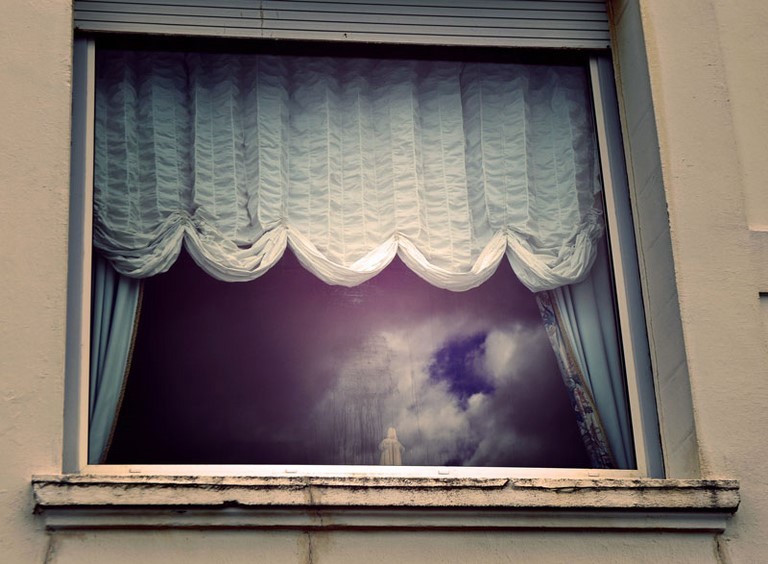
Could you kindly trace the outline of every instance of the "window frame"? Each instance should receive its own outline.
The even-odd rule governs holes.
[[[617,311],[637,468],[633,470],[538,468],[315,466],[263,465],[93,465],[87,464],[90,331],[94,129],[96,40],[75,35],[73,46],[73,96],[67,342],[64,438],[64,472],[103,475],[288,476],[343,476],[486,478],[504,477],[525,478],[628,478],[664,476],[655,394],[641,289],[632,215],[611,60],[606,51],[590,52],[588,67],[598,140],[605,205],[606,231],[617,302]]]

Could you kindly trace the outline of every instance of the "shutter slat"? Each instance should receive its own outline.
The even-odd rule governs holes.
[[[391,16],[383,23],[375,16],[363,17],[359,15],[334,14],[333,18],[320,22],[310,19],[277,18],[265,21],[264,25],[254,25],[261,20],[256,14],[244,14],[240,16],[219,11],[215,14],[199,13],[187,13],[182,16],[155,11],[144,13],[113,14],[112,21],[121,22],[143,21],[145,15],[155,23],[186,25],[202,25],[240,28],[257,27],[264,30],[275,29],[308,29],[347,32],[361,32],[407,33],[416,30],[407,16]],[[500,36],[507,36],[511,33],[539,30],[546,32],[552,30],[569,30],[590,32],[604,28],[602,22],[582,22],[577,25],[571,20],[556,20],[545,22],[538,20],[522,20],[511,19],[507,22],[492,18],[468,18],[458,26],[453,19],[436,17],[418,28],[428,34],[451,35],[466,35],[471,27],[472,34],[485,34],[497,31]],[[84,12],[80,14],[83,20],[96,20],[96,13]]]
[[[471,8],[463,0],[349,0],[329,2],[293,0],[179,0],[75,0],[75,25],[78,30],[101,32],[122,32],[322,40],[539,47],[606,48],[609,41],[608,19],[603,1],[485,0],[472,3]]]
[[[346,10],[326,10],[322,11],[323,21],[345,21],[376,22],[379,17],[396,18],[413,23],[413,16],[421,16],[425,18],[424,26],[438,19],[447,25],[454,24],[464,26],[471,26],[473,21],[483,21],[491,24],[495,27],[504,27],[506,21],[517,21],[528,22],[539,26],[556,25],[559,20],[578,22],[582,24],[606,27],[608,17],[605,13],[590,11],[585,12],[561,10],[547,12],[546,19],[542,19],[541,13],[534,10],[505,10],[489,9],[480,11],[473,9],[459,9],[453,10],[411,6],[396,10],[391,6],[362,6],[359,12],[351,13],[348,5]],[[183,14],[179,13],[178,7],[165,5],[136,4],[126,5],[118,12],[112,9],[114,4],[102,1],[93,2],[87,1],[78,10],[78,19],[96,19],[110,17],[110,14],[162,14],[181,18],[186,16],[225,17],[240,17],[252,19],[262,19],[266,22],[285,20],[299,20],[318,21],[317,13],[309,10],[271,8],[267,10],[237,8],[231,7],[187,6]]]

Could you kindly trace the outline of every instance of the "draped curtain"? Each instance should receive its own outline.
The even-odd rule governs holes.
[[[458,62],[103,50],[97,60],[95,143],[94,243],[124,279],[149,277],[169,269],[184,245],[201,268],[222,281],[245,281],[260,276],[279,260],[288,244],[305,267],[328,283],[353,286],[378,274],[397,255],[420,276],[440,288],[463,291],[485,282],[505,256],[522,283],[539,294],[541,311],[595,467],[631,467],[631,446],[610,296],[604,273],[575,287],[590,272],[602,232],[599,169],[586,70],[581,67]],[[99,360],[92,369],[98,388],[104,363]],[[106,442],[102,430],[91,449],[97,454]],[[108,394],[113,399],[123,380],[116,375]]]
[[[547,334],[553,347],[576,418],[580,433],[595,468],[619,468],[626,469],[635,467],[630,423],[613,306],[611,278],[608,265],[606,245],[602,244],[598,249],[598,257],[589,275],[581,282],[537,294],[537,300]]]
[[[379,273],[398,253],[407,265],[434,286],[463,291],[487,280],[505,254],[519,278],[534,292],[581,280],[591,265],[602,224],[594,200],[600,187],[586,73],[582,67],[426,61],[213,54],[102,51],[97,66],[95,201],[95,243],[123,275],[141,278],[169,269],[183,242],[202,269],[226,281],[249,280],[261,275],[279,259],[288,244],[307,268],[329,284],[356,285]]]
[[[90,379],[89,400],[89,436],[88,459],[90,464],[102,463],[106,457],[116,421],[130,364],[131,353],[140,306],[141,281],[119,275],[102,256],[94,255],[92,288],[93,292],[92,309]]]

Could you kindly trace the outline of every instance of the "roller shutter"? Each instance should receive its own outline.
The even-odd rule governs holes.
[[[603,49],[609,44],[609,24],[604,0],[340,0],[333,1],[293,0],[75,0],[75,28],[82,31],[291,39],[425,44]]]

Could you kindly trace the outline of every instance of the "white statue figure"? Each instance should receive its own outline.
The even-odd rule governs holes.
[[[398,466],[402,465],[402,455],[405,449],[403,445],[398,441],[396,431],[394,427],[389,427],[387,433],[387,437],[381,441],[379,448],[381,452],[380,459],[380,465],[393,465]]]

